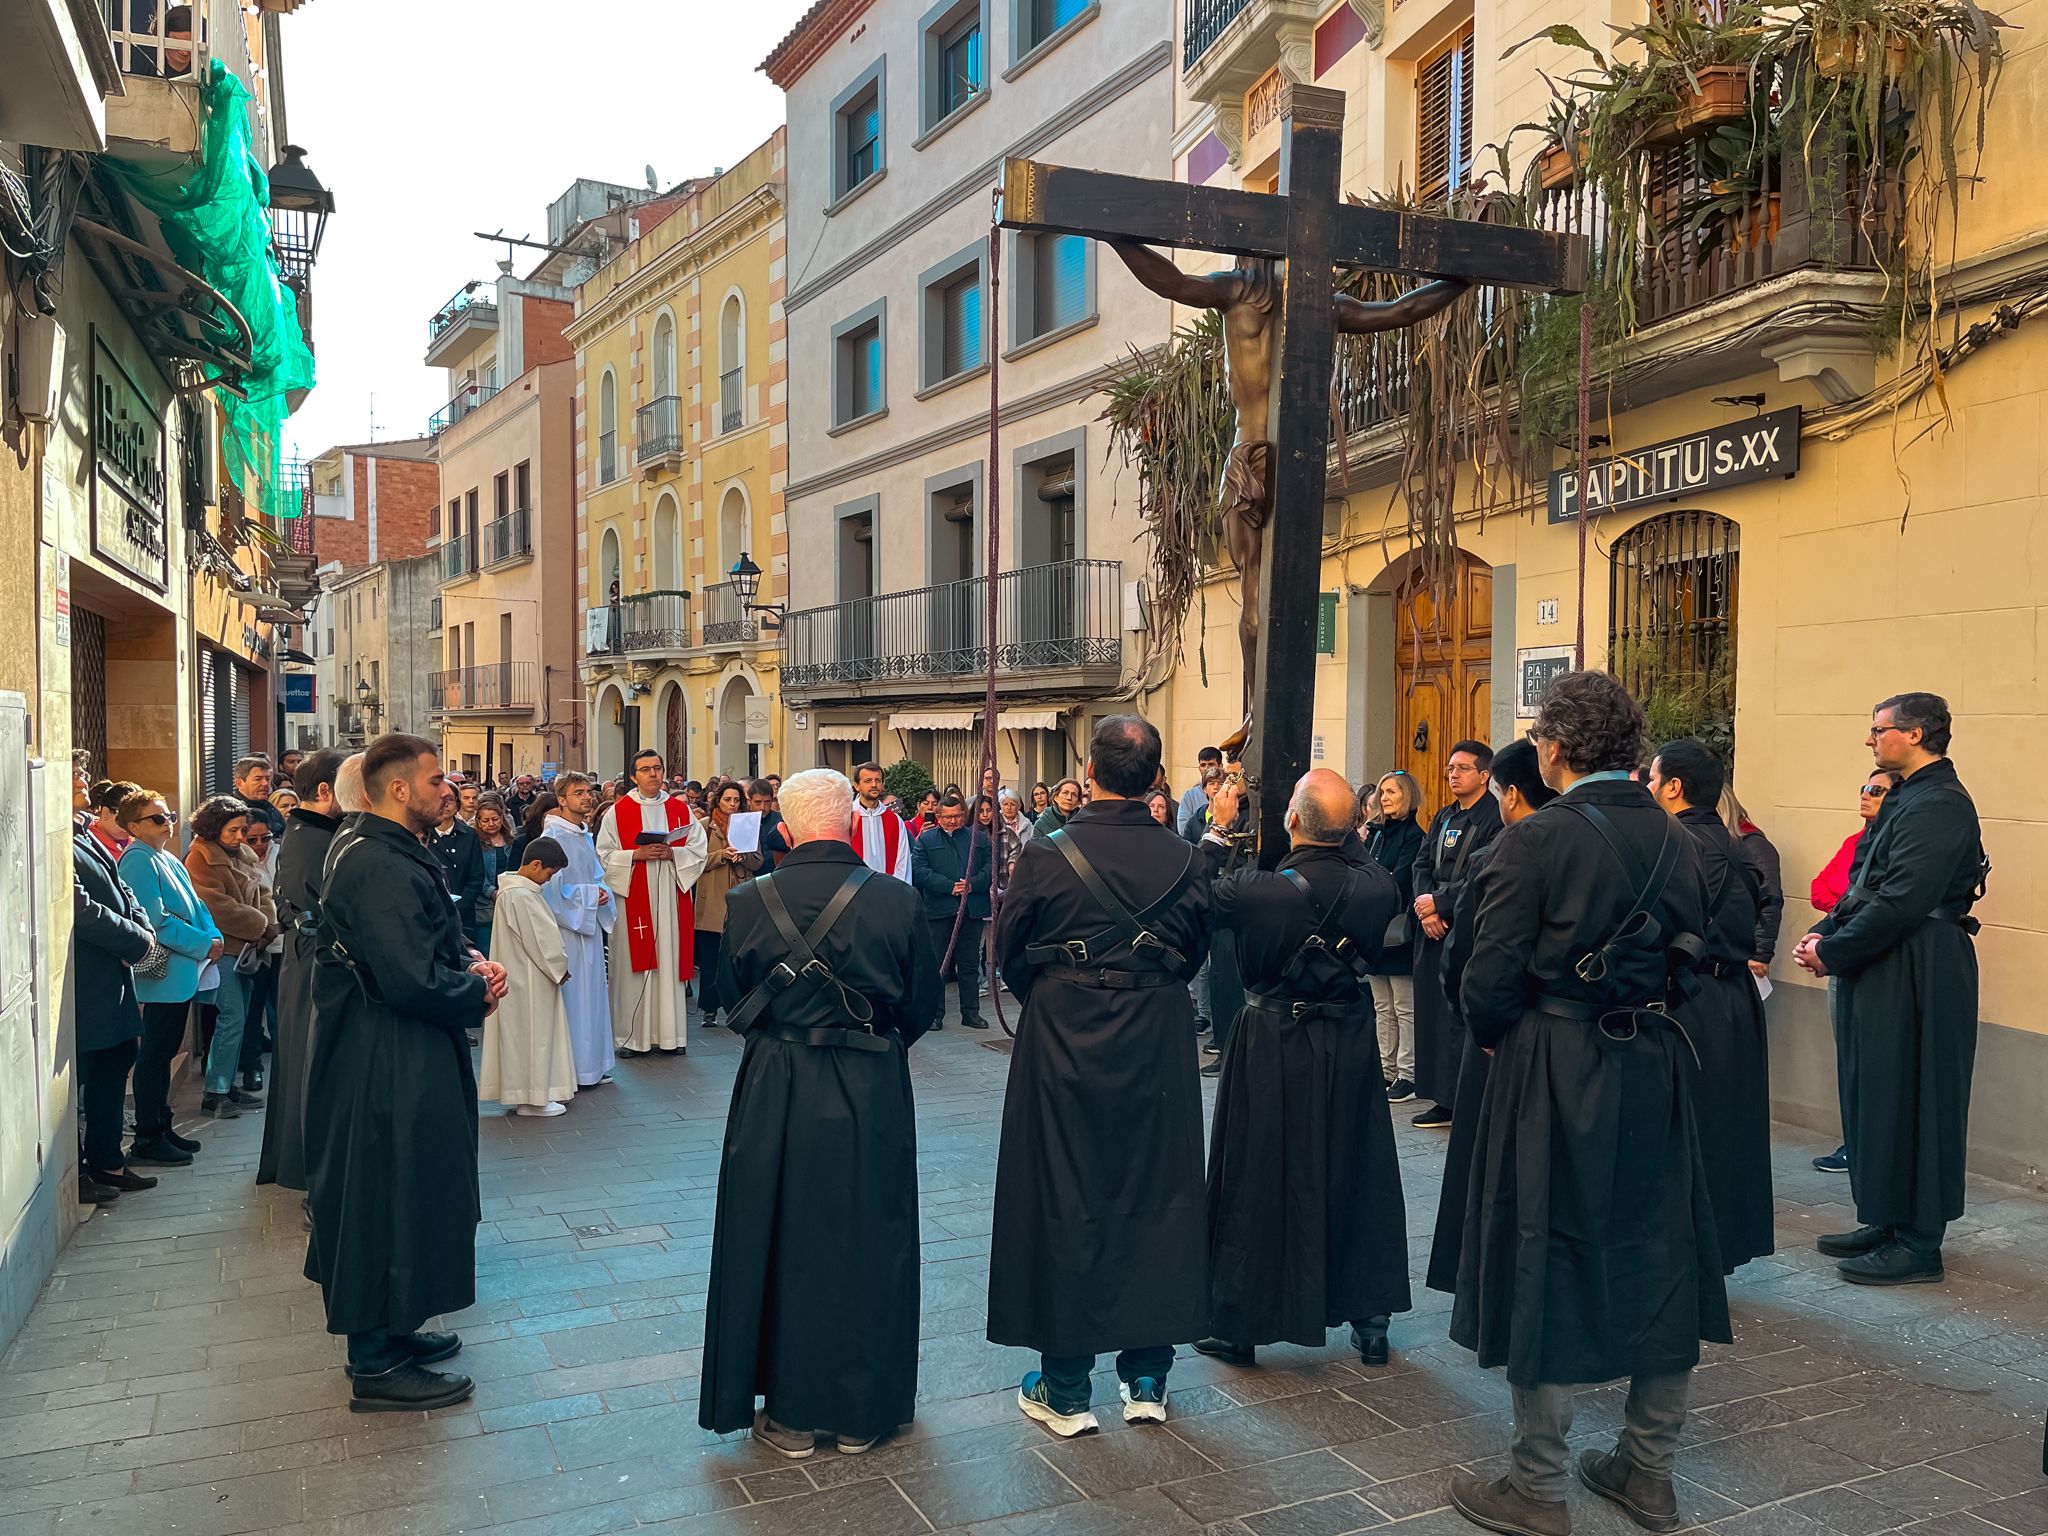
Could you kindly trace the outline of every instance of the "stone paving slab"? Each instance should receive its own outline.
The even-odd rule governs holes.
[[[785,1462],[745,1438],[708,1436],[695,1423],[713,1196],[738,1043],[726,1032],[698,1032],[687,1059],[636,1059],[554,1121],[485,1115],[477,1305],[457,1317],[474,1400],[432,1415],[355,1416],[314,1288],[300,1277],[304,1245],[295,1196],[253,1186],[260,1120],[186,1125],[208,1144],[195,1165],[95,1216],[77,1233],[0,1368],[0,1536],[231,1536],[260,1531],[302,1536],[593,1536],[650,1529],[685,1536],[1142,1536],[1169,1532],[1223,1536],[1470,1536],[1445,1497],[1451,1475],[1500,1468],[1509,1392],[1444,1338],[1450,1300],[1420,1288],[1445,1139],[1397,1120],[1418,1309],[1395,1322],[1393,1364],[1367,1370],[1334,1332],[1325,1348],[1273,1347],[1250,1372],[1181,1351],[1167,1427],[1124,1427],[1112,1372],[1095,1378],[1102,1435],[1061,1444],[1015,1411],[1015,1381],[1035,1360],[982,1337],[997,1131],[1008,1058],[1003,1041],[950,1028],[915,1049],[924,1299],[917,1420],[870,1455]],[[1810,1169],[1815,1143],[1781,1126],[1776,1151],[1779,1252],[1745,1267],[1731,1284],[1737,1341],[1707,1351],[1678,1465],[1688,1528],[1732,1536],[2048,1536],[2041,1425],[2048,1398],[2048,1200],[1973,1178],[1971,1212],[1952,1232],[1947,1285],[1876,1292],[1842,1285],[1812,1237],[1853,1224],[1845,1181]],[[1622,1390],[1609,1385],[1580,1392],[1573,1444],[1600,1444],[1619,1424]],[[1633,1536],[1620,1511],[1588,1496],[1572,1504],[1580,1536]]]

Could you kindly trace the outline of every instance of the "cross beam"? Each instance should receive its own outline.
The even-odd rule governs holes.
[[[1250,690],[1255,722],[1245,762],[1255,781],[1260,864],[1274,868],[1287,853],[1286,806],[1296,779],[1309,768],[1314,719],[1316,614],[1322,583],[1322,528],[1335,345],[1334,268],[1341,266],[1569,293],[1584,287],[1588,245],[1584,238],[1346,204],[1341,195],[1343,93],[1290,83],[1282,99],[1279,192],[1271,194],[1195,186],[1009,159],[1004,162],[1002,224],[1011,228],[1212,251],[1284,263],[1284,290],[1270,329],[1271,369],[1266,422],[1238,422],[1239,440],[1270,443],[1269,490],[1257,599],[1258,643]]]

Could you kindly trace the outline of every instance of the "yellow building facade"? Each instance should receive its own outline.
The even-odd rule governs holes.
[[[578,524],[584,625],[582,666],[590,727],[590,764],[607,776],[623,773],[633,751],[659,749],[672,773],[698,778],[778,771],[785,740],[776,636],[765,615],[745,607],[731,573],[745,559],[760,570],[756,604],[787,602],[789,551],[782,504],[788,457],[783,299],[787,274],[784,224],[785,138],[780,130],[729,170],[683,186],[641,212],[633,239],[578,289],[577,316],[567,331],[577,359]]]
[[[1959,231],[1940,207],[1933,230],[1943,343],[1991,324],[1945,360],[1942,392],[1899,389],[1917,349],[1874,346],[1894,300],[1868,226],[1803,182],[1789,158],[1765,234],[1742,255],[1644,283],[1634,332],[1595,396],[1583,581],[1575,485],[1532,480],[1481,519],[1466,465],[1448,603],[1422,583],[1396,476],[1399,394],[1344,391],[1345,452],[1331,454],[1314,758],[1359,782],[1405,767],[1441,802],[1441,761],[1461,736],[1508,741],[1527,728],[1544,680],[1571,660],[1583,613],[1584,660],[1628,676],[1643,655],[1678,648],[1728,707],[1737,794],[1782,855],[1786,901],[1769,1005],[1777,1113],[1831,1134],[1838,1121],[1827,994],[1788,960],[1794,941],[1817,919],[1808,884],[1856,825],[1856,790],[1871,763],[1864,737],[1875,701],[1906,689],[1942,693],[1955,711],[1953,759],[1977,803],[1994,871],[1980,917],[1981,1029],[1971,1134],[1973,1167],[2039,1184],[2048,1156],[2048,1023],[2030,995],[2048,961],[2048,821],[2019,770],[2048,739],[2048,320],[2026,318],[2048,283],[2048,247],[2029,150],[2031,104],[2048,78],[2038,35],[2010,30],[1977,183],[1964,189]],[[1345,92],[1344,189],[1360,196],[1442,175],[1445,139],[1469,176],[1519,124],[1542,117],[1548,87],[1578,62],[1547,42],[1502,55],[1536,30],[1567,21],[1600,42],[1641,14],[1628,5],[1504,3],[1246,0],[1205,9],[1203,31],[1180,36],[1176,175],[1191,182],[1272,190],[1279,170],[1278,84],[1289,79]],[[1235,572],[1216,571],[1206,592],[1207,687],[1185,666],[1163,700],[1171,760],[1183,764],[1236,723],[1240,685]],[[1830,219],[1845,236],[1823,257],[1811,226]],[[1527,134],[1514,140],[1515,176],[1537,146]]]

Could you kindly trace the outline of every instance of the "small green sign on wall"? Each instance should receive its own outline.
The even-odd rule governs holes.
[[[1336,622],[1338,594],[1334,592],[1319,593],[1318,604],[1315,651],[1319,655],[1336,655]]]

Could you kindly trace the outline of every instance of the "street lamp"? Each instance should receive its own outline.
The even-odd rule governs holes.
[[[771,631],[778,630],[786,612],[784,605],[763,604],[756,601],[763,571],[744,550],[729,572],[734,589],[739,598],[743,614],[747,612],[758,612],[769,616],[764,628]]]
[[[282,274],[287,280],[303,284],[317,258],[327,218],[335,210],[335,199],[304,161],[305,151],[297,145],[286,145],[281,147],[282,158],[268,173],[274,247]]]

